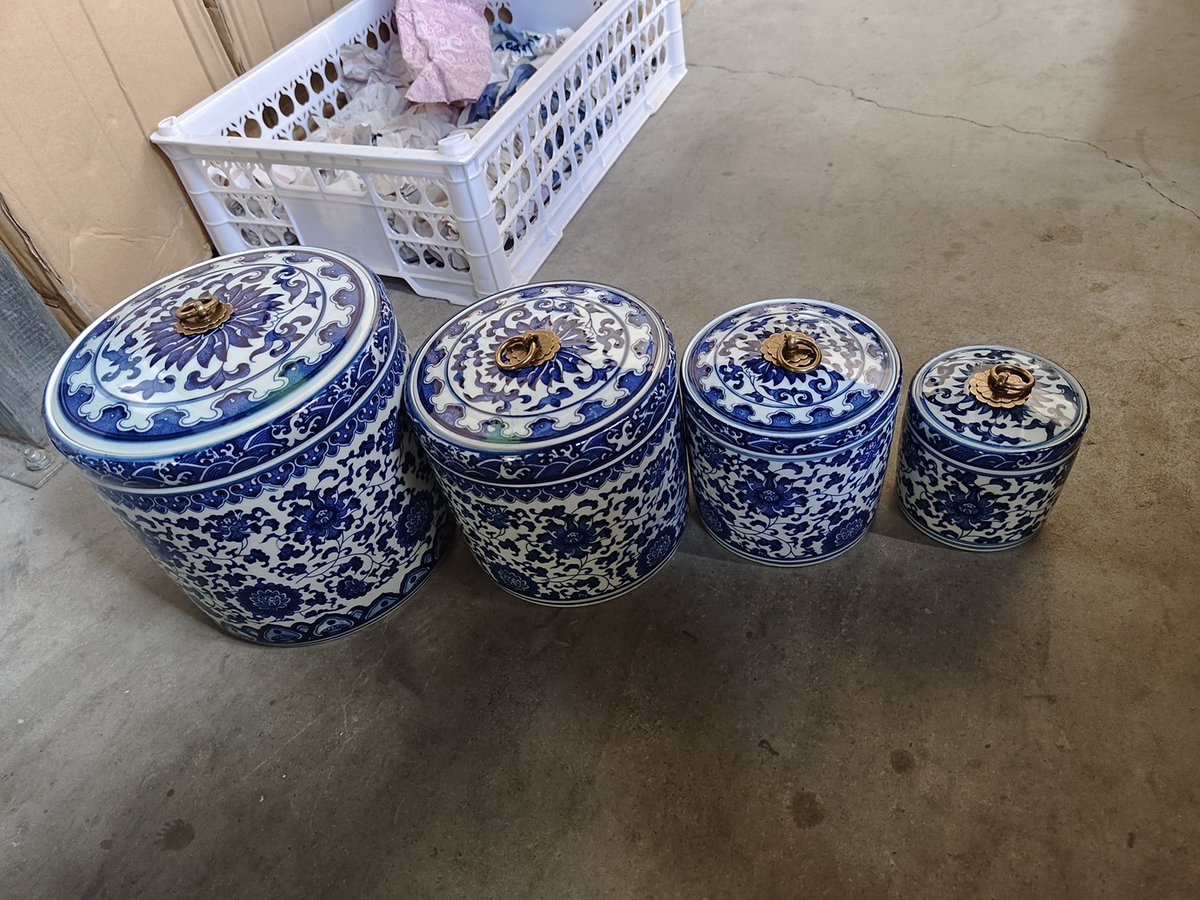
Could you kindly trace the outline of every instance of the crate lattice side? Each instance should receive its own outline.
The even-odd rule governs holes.
[[[374,152],[355,155],[353,147],[307,141],[349,102],[338,51],[346,43],[359,43],[384,52],[396,37],[390,4],[363,2],[369,20],[329,37],[284,79],[255,81],[257,95],[242,91],[240,111],[223,119],[220,142],[201,138],[186,148],[166,146],[220,252],[304,243],[331,247],[356,255],[380,273],[406,278],[418,293],[464,302],[530,277],[557,241],[564,226],[653,109],[643,110],[647,93],[661,100],[682,76],[682,42],[670,60],[668,42],[679,33],[678,0],[581,0],[584,9],[605,9],[602,30],[589,18],[591,37],[566,60],[557,54],[540,67],[556,73],[529,93],[530,81],[495,116],[462,158],[429,151],[395,151],[395,158]],[[488,13],[524,30],[522,14],[553,23],[567,4],[490,0]]]

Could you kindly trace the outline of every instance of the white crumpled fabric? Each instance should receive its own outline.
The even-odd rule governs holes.
[[[349,101],[325,124],[307,137],[307,141],[352,145],[435,150],[441,140],[456,131],[473,133],[485,125],[486,119],[471,120],[471,104],[411,103],[412,69],[406,61],[399,41],[392,41],[385,52],[358,43],[344,45],[338,49]],[[519,66],[526,64],[539,68],[573,32],[562,28],[553,34],[526,34],[522,50],[505,49],[504,35],[497,35],[486,83],[506,86]],[[307,166],[275,166],[272,173],[281,184],[297,188],[318,188],[313,171]],[[366,190],[361,177],[354,172],[341,171],[329,181],[321,180],[324,191],[361,195]],[[395,179],[375,175],[371,184],[382,197],[397,196]],[[429,198],[439,203],[443,198]]]
[[[305,140],[350,145],[419,149],[436,149],[438,142],[458,127],[459,110],[447,104],[412,104],[406,93],[413,77],[397,45],[393,41],[386,54],[361,44],[345,45],[339,50],[349,102],[323,126],[315,131]],[[311,169],[301,166],[276,166],[273,172],[281,182],[297,187],[317,187]],[[343,171],[323,186],[329,191],[360,194],[366,189],[357,173]],[[376,183],[385,195],[394,191],[388,184]]]

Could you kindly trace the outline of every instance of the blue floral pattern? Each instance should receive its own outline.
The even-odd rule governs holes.
[[[771,300],[747,305],[709,323],[689,345],[684,362],[684,399],[687,442],[693,485],[701,518],[710,534],[729,550],[759,562],[782,567],[818,563],[850,548],[868,531],[880,498],[895,424],[900,388],[901,360],[894,346],[878,326],[847,308],[817,300]],[[793,372],[768,361],[761,353],[764,339],[787,330],[812,336],[821,352],[820,364],[809,372]]]
[[[262,508],[235,509],[210,519],[207,523],[206,531],[214,541],[233,543],[242,545],[253,535],[260,531],[277,527],[277,522],[272,518],[268,517]]]
[[[930,360],[914,377],[903,431],[898,482],[901,508],[911,523],[924,533],[952,546],[976,550],[996,550],[1015,546],[1032,538],[1043,524],[1067,479],[1088,421],[1089,407],[1085,391],[1075,378],[1056,364],[1032,353],[1005,347],[971,346],[948,351]],[[971,395],[966,382],[976,373],[1000,363],[1020,365],[1035,377],[1032,391],[1025,403],[1009,408],[993,408]]]
[[[564,606],[608,600],[637,586],[665,564],[680,540],[686,521],[688,499],[673,340],[660,317],[634,297],[600,285],[570,283],[535,285],[496,294],[454,318],[423,347],[406,386],[418,433],[476,559],[502,588],[532,602]],[[562,346],[551,360],[511,373],[501,372],[494,362],[495,349],[507,338],[540,327],[557,335]]]
[[[212,482],[265,465],[306,443],[339,421],[350,411],[376,402],[367,392],[385,375],[394,354],[407,355],[403,337],[396,328],[390,304],[379,308],[379,318],[366,352],[361,352],[319,392],[294,409],[284,408],[273,420],[214,443],[191,442],[179,450],[173,442],[169,452],[140,442],[136,434],[110,444],[92,442],[90,434],[72,426],[70,413],[48,394],[48,430],[57,447],[74,463],[102,482],[119,487],[180,487]],[[58,369],[64,379],[85,355],[82,351],[66,356]],[[385,296],[383,285],[367,273],[369,293]],[[356,291],[338,296],[345,302],[363,302]],[[82,396],[91,396],[85,383],[77,392]],[[90,332],[85,332],[79,342],[91,342]],[[131,447],[150,455],[130,455]],[[290,402],[297,392],[285,395]],[[62,396],[61,387],[53,397]],[[261,253],[248,254],[256,259]]]
[[[199,334],[183,334],[176,329],[174,317],[158,304],[158,317],[145,322],[139,334],[125,333],[120,349],[101,350],[99,357],[113,363],[113,370],[100,376],[102,381],[110,382],[123,373],[137,378],[146,363],[157,368],[160,374],[134,387],[144,401],[162,391],[164,383],[172,387],[176,378],[183,377],[187,389],[221,388],[231,379],[245,377],[251,367],[249,362],[273,346],[286,346],[299,330],[314,325],[310,315],[292,317],[286,330],[293,333],[286,338],[272,331],[271,324],[282,319],[296,296],[285,289],[299,271],[293,266],[285,266],[278,273],[281,290],[262,280],[267,270],[238,272],[236,278],[213,288],[232,309],[229,319],[214,330]]]
[[[57,396],[59,426],[99,440],[140,441],[189,436],[227,424],[276,402],[280,395],[315,382],[315,374],[327,366],[338,372],[355,350],[353,337],[361,341],[363,294],[374,275],[327,253],[297,249],[238,254],[195,266],[134,295],[82,334],[61,365]],[[180,334],[175,330],[177,308],[207,293],[231,305],[231,318],[203,334]]]
[[[943,497],[939,499],[939,504],[945,516],[963,531],[972,530],[988,522],[995,517],[997,508],[996,498],[984,494],[979,485],[971,484],[965,487],[950,487]]]
[[[937,434],[928,439],[940,445],[942,451],[957,457],[964,452],[977,453],[981,450],[1006,454],[1011,451],[1048,453],[1050,459],[1055,448],[1070,456],[1073,438],[1086,426],[1088,411],[1086,395],[1082,387],[1069,373],[1050,361],[1031,353],[1006,347],[972,346],[949,351],[929,361],[915,377],[910,400],[920,412],[927,431]],[[993,408],[982,403],[970,394],[966,384],[972,376],[998,363],[1015,364],[1029,370],[1036,381],[1027,401],[1010,408]]]
[[[361,505],[352,489],[327,488],[313,491],[303,484],[296,484],[280,498],[287,504],[290,518],[286,529],[299,539],[314,543],[338,538],[348,530],[357,518]]]
[[[272,619],[285,618],[299,609],[304,601],[300,592],[291,586],[263,581],[243,585],[236,593],[236,600],[250,616],[256,619]]]
[[[689,411],[687,434],[693,484],[701,518],[710,534],[729,550],[759,562],[781,566],[797,566],[820,562],[848,549],[867,532],[879,502],[894,428],[888,422],[866,439],[831,454],[814,457],[771,457],[755,455],[716,439],[691,417]]]
[[[899,357],[890,343],[871,321],[844,307],[824,301],[791,299],[758,302],[741,307],[713,321],[696,336],[685,355],[684,378],[686,389],[715,417],[742,429],[793,438],[805,438],[813,432],[845,429],[886,401],[899,382]],[[814,339],[822,351],[821,365],[808,373],[796,373],[770,363],[762,356],[761,347],[766,337],[785,331],[805,333]]]
[[[350,575],[346,575],[337,582],[335,588],[340,598],[351,600],[357,599],[365,595],[371,590],[371,586],[368,582]]]
[[[477,303],[455,316],[419,350],[413,370],[420,375],[410,390],[410,403],[422,420],[446,442],[475,449],[500,451],[505,443],[556,442],[600,430],[615,431],[623,415],[639,406],[653,387],[666,357],[665,325],[628,294],[601,285],[546,283],[505,291]],[[509,338],[537,329],[549,329],[561,344],[551,360],[513,372],[501,371],[495,360],[496,350]]]
[[[898,485],[901,509],[912,524],[928,536],[963,549],[1000,550],[1021,544],[1035,536],[1058,498],[1070,472],[1080,442],[1071,443],[1071,453],[1048,464],[1020,465],[1020,459],[1006,459],[1004,470],[975,467],[949,457],[924,441],[914,406],[909,406],[901,443]]]
[[[410,547],[424,540],[438,512],[437,505],[440,501],[440,496],[433,490],[417,491],[409,498],[407,503],[403,503],[398,516],[396,537],[401,546]],[[393,510],[397,504],[393,502]]]
[[[304,643],[340,635],[394,608],[420,585],[444,552],[453,527],[428,465],[406,426],[398,446],[380,440],[383,422],[398,412],[401,396],[392,377],[392,393],[378,409],[375,420],[340,446],[335,436],[324,457],[310,466],[297,466],[294,459],[257,474],[249,482],[223,489],[161,493],[152,497],[108,487],[101,492],[121,519],[150,550],[191,598],[223,628],[236,636],[262,643]]]
[[[567,558],[585,558],[593,551],[601,546],[613,536],[608,522],[566,513],[564,507],[553,507],[543,512],[548,521],[543,533],[545,549],[551,554]]]
[[[151,552],[193,601],[230,634],[259,643],[308,643],[339,636],[394,609],[424,581],[445,550],[452,528],[447,509],[404,415],[402,384],[408,356],[382,289],[371,275],[359,281],[370,289],[354,303],[374,309],[356,350],[325,382],[325,390],[260,427],[207,447],[195,440],[188,469],[178,453],[157,462],[150,457],[125,470],[126,460],[107,460],[55,433],[56,442],[78,457],[117,516]],[[249,288],[250,277],[231,257],[211,263],[217,270],[237,272],[244,295],[245,329],[257,322],[265,329],[241,352],[285,355],[284,324],[299,321],[262,298],[276,296],[277,283],[261,295]],[[342,257],[300,250],[316,273],[336,287],[354,264]],[[183,359],[181,347],[167,336],[158,364],[217,364],[221,349],[196,346],[197,360]],[[248,254],[277,276],[277,260],[262,260]],[[201,265],[191,280],[208,279]],[[224,464],[244,452],[251,460]],[[221,389],[215,382],[197,390],[210,392]]]
[[[484,484],[446,470],[437,470],[445,493],[477,561],[501,587],[520,598],[547,605],[568,606],[604,601],[623,594],[647,580],[669,560],[682,536],[687,520],[688,494],[678,406],[672,406],[653,432],[625,458],[609,463],[586,477],[545,484]]]

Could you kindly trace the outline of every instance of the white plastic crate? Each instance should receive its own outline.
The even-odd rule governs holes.
[[[489,0],[490,11],[522,30],[548,32],[567,27],[577,30],[476,134],[454,133],[435,150],[394,149],[304,141],[347,102],[338,50],[346,42],[384,48],[393,38],[392,0],[355,0],[314,29],[184,114],[165,119],[151,138],[170,158],[220,254],[256,247],[299,244],[331,248],[357,257],[379,273],[404,278],[416,293],[463,303],[530,280],[561,237],[562,230],[624,148],[686,72],[678,0]],[[295,179],[295,166],[310,170],[311,178]]]

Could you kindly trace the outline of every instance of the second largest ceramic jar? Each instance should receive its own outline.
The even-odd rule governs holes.
[[[701,517],[711,534],[731,551],[769,565],[794,566],[817,562],[847,550],[867,532],[880,498],[895,423],[901,378],[901,361],[895,346],[877,325],[846,307],[818,300],[783,299],[758,302],[736,309],[706,325],[688,347],[683,360],[684,399],[693,484]]]
[[[687,498],[673,338],[662,319],[640,299],[603,285],[569,282],[531,285],[495,294],[452,317],[417,353],[405,386],[416,430],[477,560],[503,588],[523,599],[551,605],[575,605],[606,600],[637,586],[661,567],[673,553],[686,523]]]

